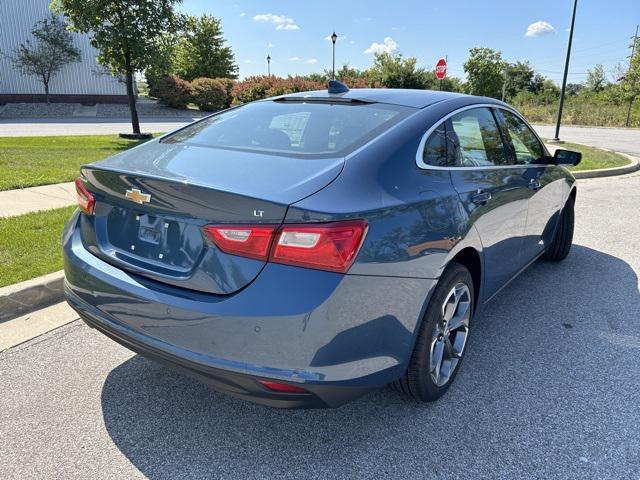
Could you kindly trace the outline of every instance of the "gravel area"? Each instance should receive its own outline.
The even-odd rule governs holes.
[[[464,365],[449,393],[436,403],[425,405],[407,401],[388,389],[379,390],[336,410],[284,411],[257,406],[216,393],[202,384],[133,354],[78,321],[0,354],[0,376],[3,388],[0,397],[0,478],[146,478],[169,479],[192,478],[292,478],[593,479],[640,478],[640,298],[638,290],[640,222],[636,220],[640,198],[640,173],[623,177],[580,181],[578,186],[575,245],[563,264],[538,262],[503,291],[474,322]]]

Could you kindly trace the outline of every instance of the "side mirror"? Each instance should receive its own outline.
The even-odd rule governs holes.
[[[575,166],[579,164],[583,155],[579,152],[571,151],[569,150],[557,149],[554,154],[553,159],[553,163],[556,165],[568,165]]]

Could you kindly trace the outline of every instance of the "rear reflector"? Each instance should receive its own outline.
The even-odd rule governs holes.
[[[95,199],[92,194],[88,191],[84,185],[82,178],[77,178],[75,181],[76,193],[76,197],[78,206],[82,212],[88,215],[93,215],[95,204]]]
[[[262,260],[267,260],[272,239],[276,226],[270,225],[216,225],[214,226],[207,226],[203,229],[205,233],[215,244],[219,249],[226,253],[257,259]]]
[[[276,392],[283,393],[308,393],[306,390],[300,387],[293,385],[282,383],[264,380],[259,380],[259,383],[269,390]]]
[[[363,219],[319,224],[285,224],[279,227],[272,225],[215,225],[203,227],[203,231],[220,250],[226,253],[277,263],[344,273],[350,268],[361,246],[367,230],[367,223]]]

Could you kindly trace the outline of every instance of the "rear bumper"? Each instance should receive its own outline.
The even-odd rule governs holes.
[[[418,322],[435,281],[428,279],[410,279],[374,276],[345,275],[273,264],[268,264],[254,282],[235,294],[222,296],[186,291],[137,276],[119,269],[94,256],[84,248],[79,233],[74,227],[74,217],[63,236],[67,300],[85,322],[133,351],[170,365],[208,383],[220,391],[255,402],[278,407],[335,407],[396,379],[404,372],[412,351]],[[260,378],[298,385],[310,394],[282,394],[269,391],[259,383]]]

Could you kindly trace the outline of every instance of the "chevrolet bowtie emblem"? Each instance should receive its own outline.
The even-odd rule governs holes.
[[[151,198],[151,195],[142,193],[139,189],[133,189],[127,190],[124,197],[136,203],[141,204],[150,202]]]

